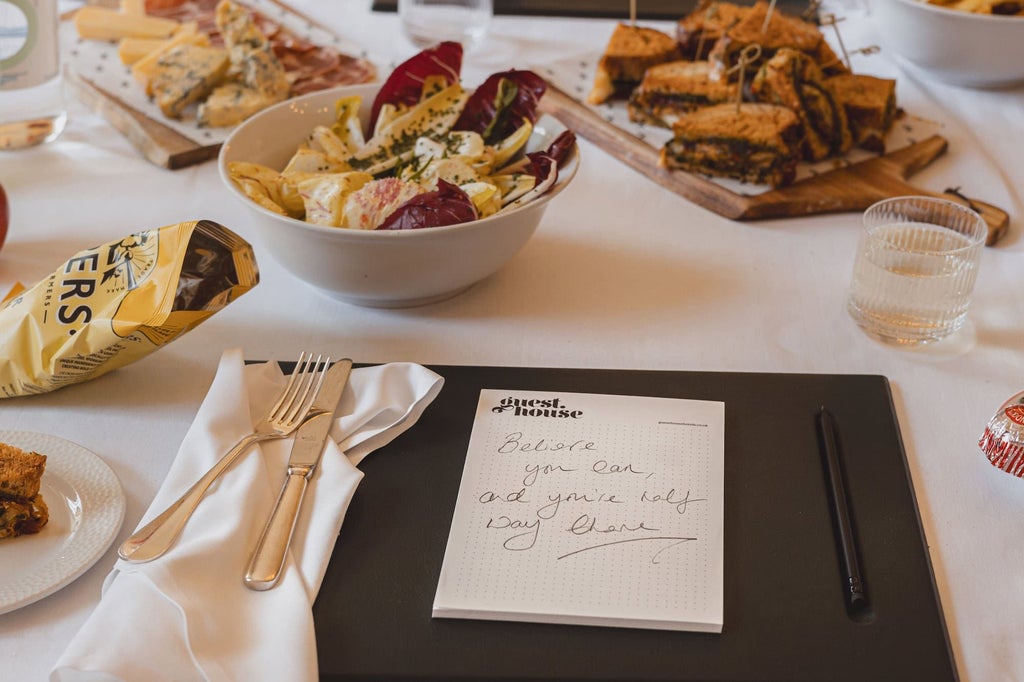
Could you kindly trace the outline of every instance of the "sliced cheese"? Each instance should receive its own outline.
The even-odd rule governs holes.
[[[289,95],[290,85],[284,66],[277,57],[270,42],[257,25],[251,11],[229,0],[221,0],[216,7],[215,20],[230,54],[230,58],[234,69],[238,71],[244,84],[269,99],[271,103],[284,100]]]
[[[120,7],[121,12],[125,14],[140,15],[146,15],[145,4],[145,0],[121,0]]]
[[[216,86],[222,82],[230,64],[227,52],[220,48],[203,47],[185,44],[177,46],[160,58],[150,81],[150,85],[155,101],[166,116],[179,119],[187,106],[208,96]]]
[[[204,33],[181,33],[173,36],[161,47],[139,59],[132,66],[132,75],[145,88],[148,95],[153,95],[149,84],[158,62],[164,55],[180,45],[195,45],[205,47],[209,45],[209,38]]]
[[[251,14],[247,9],[229,0],[223,0],[217,4],[215,12],[215,23],[222,34],[226,46],[230,49],[237,47],[257,47],[267,43],[267,38],[255,23]]]
[[[271,102],[282,101],[287,98],[291,87],[285,69],[268,44],[265,49],[243,50],[237,47],[231,51],[233,64],[239,69],[244,83],[251,88],[259,92]]]
[[[167,39],[157,38],[142,38],[130,37],[121,39],[118,51],[119,57],[123,64],[130,66],[148,55],[168,46],[173,38],[181,36],[176,44],[180,44],[182,41],[197,45],[209,46],[209,39],[207,35],[199,33],[197,21],[181,23],[178,27],[171,38]],[[188,36],[189,40],[184,40],[184,36]]]
[[[202,127],[227,127],[239,123],[258,111],[263,109],[277,101],[243,84],[230,82],[219,86],[199,105],[197,113],[197,122]]]
[[[124,13],[114,9],[90,5],[85,5],[74,14],[74,23],[79,36],[84,39],[116,41],[128,37],[151,38],[168,38],[179,27],[179,22],[173,19]]]
[[[122,63],[126,65],[131,65],[151,53],[167,45],[169,39],[155,38],[136,38],[124,38],[120,41],[118,49],[118,55]]]

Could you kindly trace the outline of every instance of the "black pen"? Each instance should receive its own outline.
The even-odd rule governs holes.
[[[849,607],[856,608],[866,603],[867,597],[862,578],[858,552],[854,538],[849,507],[841,468],[833,418],[830,412],[822,405],[819,415],[819,422],[823,446],[824,461],[836,530],[837,531],[846,587],[846,597]]]

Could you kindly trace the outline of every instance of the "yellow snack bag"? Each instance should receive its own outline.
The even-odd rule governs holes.
[[[46,392],[94,378],[139,359],[190,330],[258,283],[258,269],[251,245],[226,228],[210,220],[199,220],[143,231],[103,245],[81,251],[36,285],[10,297],[0,308],[0,398]]]

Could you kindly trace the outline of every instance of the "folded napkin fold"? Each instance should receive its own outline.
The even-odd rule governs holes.
[[[100,602],[59,660],[51,676],[52,682],[163,680],[317,680],[318,672],[312,608],[348,506],[363,473],[355,467],[363,458],[413,425],[443,386],[443,378],[417,364],[397,363],[354,369],[335,415],[331,436],[304,500],[282,578],[274,589],[259,593],[246,588],[241,577],[282,485],[292,438],[261,443],[248,452],[212,486],[175,545],[163,556],[145,565],[118,561],[104,585]],[[287,382],[276,363],[245,365],[240,349],[224,353],[215,378],[165,480],[139,527],[161,512],[207,471],[233,443],[249,432]]]

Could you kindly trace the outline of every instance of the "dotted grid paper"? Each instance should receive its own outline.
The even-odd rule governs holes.
[[[629,133],[658,150],[673,137],[669,129],[650,124],[630,121],[626,100],[616,99],[597,105],[588,104],[586,99],[593,85],[596,69],[601,53],[595,52],[581,57],[530,67],[568,95],[582,103],[615,127]],[[886,139],[886,151],[893,151],[942,133],[944,126],[939,122],[913,115],[907,112],[896,121]],[[874,153],[859,149],[854,149],[842,158],[828,159],[818,162],[801,162],[797,168],[796,181],[875,157]],[[772,189],[767,185],[741,182],[733,179],[708,177],[714,182],[732,191],[742,194],[754,195]]]
[[[660,398],[484,389],[481,393],[434,606],[433,616],[717,632],[722,632],[723,584],[724,403]]]
[[[235,127],[213,128],[200,128],[196,123],[193,109],[188,112],[181,121],[167,117],[146,94],[142,85],[132,76],[131,67],[123,64],[118,55],[118,42],[84,40],[79,37],[72,21],[63,21],[60,27],[60,40],[63,64],[134,110],[167,127],[196,143],[204,146],[223,143]],[[365,49],[314,24],[272,0],[246,0],[245,5],[273,19],[300,37],[317,45],[332,47],[342,53],[376,62]]]

